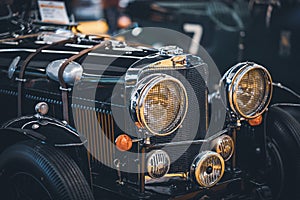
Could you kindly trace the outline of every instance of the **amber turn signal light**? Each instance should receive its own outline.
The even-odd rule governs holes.
[[[129,136],[125,134],[122,134],[118,136],[115,141],[116,146],[118,150],[123,151],[127,151],[131,149],[132,145],[132,140]]]
[[[257,126],[261,124],[262,122],[262,115],[260,115],[255,118],[251,119],[248,121],[251,126]]]

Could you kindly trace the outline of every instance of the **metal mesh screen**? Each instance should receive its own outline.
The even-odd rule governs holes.
[[[161,137],[157,136],[151,138],[151,142],[156,143],[163,143],[184,141],[198,139],[202,139],[205,137],[207,125],[207,88],[205,82],[206,77],[202,77],[207,75],[205,66],[201,65],[196,68],[177,70],[152,70],[143,74],[143,77],[148,75],[152,73],[162,73],[167,74],[174,77],[178,79],[182,82],[186,89],[188,98],[188,108],[187,113],[185,119],[182,124],[182,127],[170,135]],[[169,155],[172,163],[170,169],[169,173],[182,172],[189,171],[191,163],[199,152],[202,145],[194,145],[192,146],[183,146],[167,147],[163,148]]]

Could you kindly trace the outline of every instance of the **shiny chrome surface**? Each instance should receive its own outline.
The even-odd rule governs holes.
[[[39,102],[37,105],[36,103],[35,110],[37,113],[38,114],[42,116],[47,114],[49,110],[49,107],[47,103],[45,102]]]
[[[83,69],[81,65],[75,62],[70,62],[66,68],[63,74],[64,81],[68,84],[74,84],[76,80],[77,81],[81,79],[83,71]],[[58,81],[58,73],[59,69],[61,66],[66,60],[67,59],[62,59],[60,60],[56,60],[50,63],[49,64],[46,69],[47,76],[53,80]]]
[[[38,39],[44,41],[46,43],[51,43],[60,41],[68,39],[74,37],[74,33],[71,32],[73,31],[63,29],[59,29],[54,32],[43,32],[39,35]]]
[[[11,79],[12,79],[12,78],[14,74],[16,69],[17,69],[19,61],[20,61],[21,57],[19,56],[18,56],[14,58],[10,65],[8,69],[8,78]]]
[[[172,133],[180,126],[184,119],[187,111],[188,105],[188,99],[186,91],[182,83],[178,80],[168,75],[162,74],[154,74],[146,77],[140,81],[137,87],[132,94],[131,101],[131,114],[134,121],[136,121],[138,126],[145,129],[150,133],[154,135],[163,136],[168,135]]]
[[[218,183],[222,177],[224,173],[225,167],[224,159],[218,153],[210,151],[204,151],[199,154],[195,159],[192,164],[191,167],[190,175],[192,176],[192,179],[196,181],[200,186],[205,187],[211,187]]]
[[[263,67],[259,65],[254,63],[247,63],[240,63],[230,69],[226,74],[226,82],[228,85],[228,96],[229,102],[231,109],[240,115],[245,118],[254,118],[261,114],[265,111],[269,104],[272,96],[272,89],[273,91],[272,83],[272,79],[268,71]]]
[[[170,168],[170,158],[168,154],[165,151],[161,150],[153,150],[147,154],[147,158],[146,164],[148,175],[152,178],[158,178],[162,177],[167,174]]]
[[[164,46],[160,48],[159,49],[159,53],[162,55],[169,55],[167,56],[179,55],[183,54],[183,49],[179,48],[178,46],[174,46],[170,45],[171,46]]]

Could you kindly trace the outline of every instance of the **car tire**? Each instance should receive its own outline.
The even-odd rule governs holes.
[[[300,189],[296,183],[300,180],[300,125],[297,120],[293,117],[287,112],[281,108],[277,107],[271,107],[267,114],[266,127],[267,141],[267,145],[268,165],[270,170],[267,176],[267,178],[272,190],[273,199],[300,199]]]
[[[63,152],[48,145],[35,141],[26,141],[9,147],[0,154],[0,197],[4,199],[21,199],[44,200],[93,200],[94,198],[89,185],[76,163]]]

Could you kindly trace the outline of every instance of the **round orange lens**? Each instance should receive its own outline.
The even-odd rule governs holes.
[[[261,124],[262,122],[262,115],[257,116],[256,118],[252,119],[249,120],[249,124],[252,126],[257,126]]]
[[[118,150],[123,151],[127,151],[131,149],[132,145],[132,140],[128,135],[124,134],[120,135],[116,138],[115,143]]]

